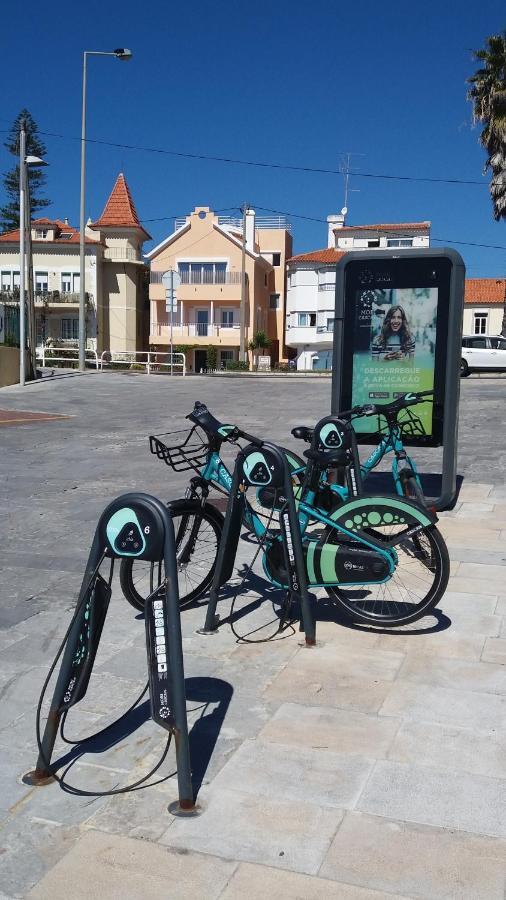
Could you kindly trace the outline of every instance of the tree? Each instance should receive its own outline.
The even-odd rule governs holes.
[[[253,335],[253,339],[248,343],[248,348],[254,355],[255,351],[268,349],[272,342],[264,331],[258,331]]]
[[[47,153],[45,146],[38,136],[38,126],[28,110],[23,108],[12,125],[4,145],[11,154],[19,156],[19,135],[21,120],[25,120],[26,144],[26,154],[42,157]],[[19,227],[19,161],[13,168],[4,174],[3,178],[4,188],[7,200],[6,204],[0,208],[0,226],[2,231],[15,229]],[[50,201],[39,194],[46,182],[46,176],[44,172],[37,168],[28,167],[28,180],[30,203],[30,210],[32,215],[50,205]]]
[[[466,97],[473,103],[473,119],[485,124],[480,136],[480,141],[487,154],[484,171],[492,170],[490,189],[493,206],[493,215],[497,221],[506,217],[506,29],[500,34],[491,36],[487,39],[485,48],[473,52],[475,60],[480,62],[481,66],[468,80],[471,86]]]

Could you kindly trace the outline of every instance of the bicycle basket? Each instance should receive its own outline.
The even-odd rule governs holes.
[[[199,471],[206,462],[209,448],[207,435],[195,424],[191,429],[176,431],[158,435],[151,435],[149,439],[151,452],[177,472],[181,472],[190,470]],[[171,441],[172,446],[168,445],[167,439]]]

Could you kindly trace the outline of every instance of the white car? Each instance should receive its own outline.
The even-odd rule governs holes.
[[[472,372],[493,371],[506,371],[506,338],[501,336],[472,335],[462,337],[461,377],[468,377]]]

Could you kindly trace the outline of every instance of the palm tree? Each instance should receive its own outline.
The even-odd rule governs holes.
[[[272,342],[268,337],[264,331],[257,331],[253,336],[253,340],[249,341],[248,348],[255,355],[255,351],[268,349]]]
[[[480,141],[487,153],[487,158],[484,171],[492,170],[490,189],[493,206],[493,215],[497,221],[506,217],[506,29],[500,34],[491,36],[487,39],[485,48],[473,52],[475,60],[480,62],[481,66],[468,80],[471,86],[466,97],[473,103],[473,119],[485,124],[480,136]]]

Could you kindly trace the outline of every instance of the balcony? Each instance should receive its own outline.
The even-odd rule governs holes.
[[[231,346],[239,345],[240,335],[240,325],[222,326],[214,324],[209,324],[192,322],[180,324],[176,322],[172,328],[173,343],[193,343],[206,345],[210,343]],[[163,320],[151,323],[150,330],[150,343],[170,343],[170,322]]]
[[[202,273],[195,273],[189,272],[181,274],[181,285],[193,285],[197,286],[233,284],[236,285],[241,285],[241,271],[222,272],[218,271],[205,271]],[[150,271],[150,284],[163,285],[162,278],[165,273],[158,271]]]
[[[283,229],[291,233],[292,229],[292,225],[287,221],[286,216],[261,217],[256,217],[255,224],[255,229]],[[218,224],[222,226],[228,226],[242,231],[243,223],[242,218],[226,216],[218,216]],[[187,217],[180,217],[175,219],[175,231],[185,226],[187,221]]]
[[[35,306],[49,305],[50,307],[64,305],[79,305],[81,295],[77,292],[56,291],[43,292],[36,291],[34,297]],[[93,302],[93,296],[90,292],[85,292],[85,303],[88,305]]]
[[[113,261],[128,261],[142,263],[144,266],[144,263],[141,259],[138,251],[131,247],[109,247],[104,250],[104,260]]]

